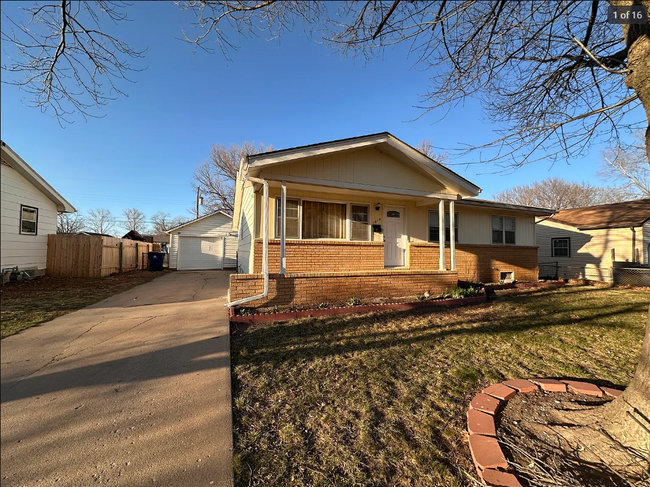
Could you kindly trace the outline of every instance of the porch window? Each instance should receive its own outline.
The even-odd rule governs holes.
[[[512,217],[492,216],[492,244],[510,244],[514,245],[516,242],[515,237],[516,223],[516,219]]]
[[[303,201],[302,222],[302,239],[318,239],[322,238],[339,239],[344,239],[346,236],[345,225],[346,227],[346,204],[318,202],[314,201]]]
[[[552,238],[551,240],[552,256],[555,257],[570,257],[570,238]]]
[[[351,204],[351,240],[366,241],[370,240],[369,211],[369,206],[365,205],[361,205]]]
[[[439,243],[439,211],[429,210],[428,216],[429,242],[435,243]],[[448,212],[445,212],[445,237],[446,243],[450,243],[450,217]],[[455,235],[454,241],[458,244],[458,220],[459,222],[458,213],[455,212],[455,219],[454,223]]]
[[[21,205],[20,216],[20,234],[27,235],[37,235],[37,230],[38,210],[37,208]]]
[[[285,234],[287,239],[296,239],[300,238],[300,230],[299,225],[300,221],[299,216],[299,208],[300,204],[299,200],[291,199],[287,199],[286,202],[287,207],[286,214],[286,227]],[[276,213],[275,238],[281,238],[281,199],[276,197]]]

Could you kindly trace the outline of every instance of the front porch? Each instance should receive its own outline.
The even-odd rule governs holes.
[[[447,289],[456,287],[459,280],[475,282],[498,282],[502,271],[509,272],[519,281],[537,281],[537,247],[458,244],[454,249],[457,269],[451,270],[451,248],[445,245],[446,270],[436,270],[440,262],[440,245],[427,243],[408,243],[405,255],[405,266],[398,268],[385,268],[384,242],[366,242],[299,240],[285,242],[286,273],[281,273],[281,241],[271,239],[268,243],[269,290],[268,297],[247,303],[246,307],[271,306],[295,306],[316,305],[320,303],[344,303],[351,298],[369,299],[386,298],[392,299],[421,295],[427,292],[431,295],[441,294]],[[234,301],[262,293],[264,281],[263,273],[263,239],[255,239],[253,274],[231,274],[230,300]]]

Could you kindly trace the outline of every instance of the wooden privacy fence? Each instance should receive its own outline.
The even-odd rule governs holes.
[[[47,261],[46,275],[57,277],[104,277],[116,273],[148,268],[148,262],[147,253],[153,250],[154,244],[110,237],[84,235],[50,234],[48,238]]]

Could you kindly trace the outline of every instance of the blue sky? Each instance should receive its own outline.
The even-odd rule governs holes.
[[[1,125],[3,139],[81,212],[104,206],[118,216],[126,208],[136,207],[149,216],[160,210],[187,217],[196,197],[191,185],[194,168],[208,157],[212,144],[239,144],[245,141],[261,142],[278,149],[385,131],[413,145],[426,138],[438,146],[455,148],[465,144],[484,143],[496,138],[495,126],[485,118],[477,101],[470,100],[452,110],[441,122],[442,112],[421,113],[418,94],[427,91],[429,72],[415,70],[401,47],[369,62],[342,57],[302,33],[300,27],[275,42],[260,38],[242,39],[239,50],[230,52],[231,62],[220,53],[194,52],[192,46],[180,40],[183,28],[188,29],[192,17],[170,2],[135,2],[128,12],[132,22],[118,25],[116,33],[136,49],[147,49],[144,60],[132,64],[148,69],[130,76],[136,82],[119,85],[129,95],[109,103],[101,112],[105,118],[74,118],[75,122],[62,128],[51,113],[28,107],[29,95],[13,86],[2,84]],[[509,174],[492,174],[500,169],[489,165],[453,166],[454,170],[484,189],[481,196],[489,198],[495,193],[518,184],[527,184],[551,176],[603,185],[596,177],[601,147],[594,147],[588,156],[567,163],[535,163]],[[2,2],[2,9],[13,17],[21,2]],[[451,161],[457,163],[477,161],[478,153]],[[3,50],[12,48],[3,42]]]

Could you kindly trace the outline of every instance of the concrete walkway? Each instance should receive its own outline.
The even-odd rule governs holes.
[[[229,273],[223,270],[172,273],[86,308],[1,340],[1,486],[87,486],[106,483],[121,486],[232,486],[232,445],[229,334],[227,313],[225,307]]]

